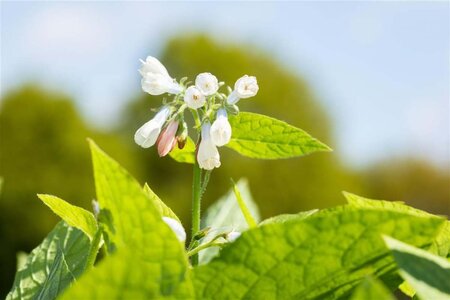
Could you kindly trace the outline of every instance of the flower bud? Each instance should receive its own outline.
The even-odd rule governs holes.
[[[231,243],[232,242],[233,242],[238,238],[241,236],[241,232],[236,231],[233,231],[229,232],[226,236],[226,240]]]
[[[228,105],[229,104],[234,104],[238,102],[241,98],[247,98],[252,97],[256,95],[259,89],[259,86],[258,86],[256,77],[252,76],[244,75],[236,81],[235,86],[233,91],[229,96],[227,100]]]
[[[186,233],[184,228],[181,223],[174,219],[169,217],[162,217],[163,221],[167,224],[174,233],[180,242],[184,243],[186,239]]]
[[[210,133],[211,139],[214,144],[219,147],[224,145],[228,143],[230,140],[232,132],[231,126],[228,120],[227,113],[225,109],[219,109],[217,113],[217,116],[211,127]]]
[[[137,130],[134,137],[135,142],[139,145],[144,148],[148,148],[154,145],[160,133],[162,127],[166,121],[169,116],[170,112],[170,108],[165,105],[155,116],[155,117],[146,123]]]
[[[197,156],[197,160],[199,164],[200,168],[207,170],[212,170],[212,169],[220,167],[221,163],[220,162],[220,156],[218,151],[216,147],[213,143],[210,136],[210,132],[211,126],[208,122],[202,125],[201,135],[201,139],[198,150]]]
[[[182,91],[182,87],[171,78],[166,69],[155,57],[148,56],[145,61],[141,60],[142,64],[141,68],[139,71],[143,78],[142,79],[141,84],[144,91],[152,95],[160,95],[165,93],[176,94],[180,93]]]
[[[176,144],[177,140],[175,136],[177,131],[179,122],[174,120],[169,123],[169,124],[163,131],[160,135],[157,142],[158,153],[160,157],[166,156],[174,147]]]
[[[184,96],[184,100],[188,107],[193,109],[197,109],[205,105],[206,101],[205,95],[196,87],[192,86],[188,88],[187,89]]]
[[[219,85],[218,81],[216,77],[210,73],[202,73],[198,75],[197,76],[195,82],[196,87],[206,96],[209,96],[214,94],[218,91]]]
[[[183,122],[182,124],[182,128],[180,133],[177,137],[178,147],[179,149],[183,149],[186,143],[188,135],[188,127],[186,122]]]

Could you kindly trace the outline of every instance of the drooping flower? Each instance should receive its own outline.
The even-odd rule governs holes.
[[[174,219],[169,217],[162,217],[163,220],[171,229],[173,231],[180,242],[184,243],[186,239],[186,233],[184,228],[181,223]]]
[[[187,89],[184,96],[184,100],[188,107],[193,109],[197,109],[205,105],[206,101],[206,97],[205,96],[197,87],[193,86],[192,86],[188,88]]]
[[[162,132],[159,136],[157,143],[158,153],[160,157],[166,156],[169,152],[173,149],[177,142],[176,135],[179,123],[178,121],[172,120],[168,125]]]
[[[212,169],[220,167],[221,163],[220,162],[220,156],[217,148],[214,144],[211,139],[210,134],[211,125],[208,123],[203,123],[201,131],[201,139],[200,144],[198,149],[197,158],[200,168],[207,170],[212,170]]]
[[[231,126],[228,120],[227,114],[226,110],[222,108],[217,111],[217,114],[216,119],[213,123],[211,127],[210,133],[211,139],[216,146],[222,146],[228,143],[230,140],[232,132]]]
[[[236,231],[233,231],[229,232],[226,236],[226,240],[231,243],[232,242],[233,242],[238,238],[241,236],[241,232]]]
[[[141,60],[142,66],[139,71],[142,76],[141,86],[144,91],[152,95],[160,95],[165,93],[176,94],[180,93],[182,91],[182,87],[176,82],[171,78],[166,69],[157,59],[151,56],[148,56],[145,61]]]
[[[195,82],[196,87],[206,96],[209,96],[215,94],[218,90],[219,86],[218,81],[216,77],[210,73],[202,73],[198,75],[197,76]]]
[[[163,126],[170,114],[170,107],[164,106],[153,118],[138,129],[135,134],[134,139],[137,144],[144,148],[148,148],[154,145],[161,131],[162,126]]]
[[[259,88],[256,77],[252,76],[244,75],[236,81],[235,86],[233,91],[229,96],[227,100],[228,105],[229,104],[234,104],[238,102],[241,98],[247,98],[252,97],[256,95],[259,89]]]

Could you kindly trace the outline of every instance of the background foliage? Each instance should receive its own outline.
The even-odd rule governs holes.
[[[160,159],[155,151],[141,149],[132,143],[133,132],[151,116],[151,108],[157,106],[160,100],[140,92],[130,96],[130,102],[116,128],[106,131],[93,128],[85,123],[67,95],[28,84],[4,95],[0,112],[0,174],[4,179],[0,203],[1,218],[0,223],[0,283],[0,295],[6,294],[11,286],[15,269],[15,256],[17,251],[28,251],[35,247],[58,220],[36,197],[36,193],[50,193],[58,195],[72,203],[90,209],[90,203],[94,196],[92,172],[86,137],[91,137],[142,182],[149,181],[154,190],[175,212],[182,220],[185,226],[189,228],[191,166],[174,163],[170,158]],[[229,189],[229,177],[250,179],[250,188],[264,218],[278,214],[331,206],[344,197],[336,197],[343,189],[375,198],[400,200],[434,213],[449,214],[449,194],[450,178],[449,169],[438,169],[424,161],[418,161],[412,158],[394,158],[363,170],[351,170],[341,162],[337,156],[329,153],[320,153],[300,159],[277,161],[258,161],[244,158],[225,148],[221,151],[223,166],[214,173],[204,201],[204,209]],[[262,88],[256,98],[241,101],[240,109],[269,115],[286,121],[305,130],[334,148],[332,125],[324,108],[320,106],[306,82],[272,59],[255,49],[244,51],[237,46],[217,43],[204,36],[173,38],[160,56],[173,77],[190,76],[191,80],[195,74],[206,71],[220,75],[220,80],[232,82],[244,73],[256,75]]]

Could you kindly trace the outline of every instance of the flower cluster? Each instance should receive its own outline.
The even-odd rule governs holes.
[[[197,161],[201,169],[211,170],[220,166],[220,156],[217,148],[226,145],[231,139],[232,131],[228,118],[228,114],[236,114],[240,111],[236,105],[240,99],[248,98],[256,95],[259,89],[256,77],[245,75],[236,81],[234,89],[228,88],[228,95],[218,91],[225,84],[210,73],[202,73],[197,76],[193,85],[189,85],[185,77],[178,82],[170,76],[166,68],[156,58],[149,56],[142,62],[142,66],[139,71],[142,76],[141,86],[143,90],[151,95],[172,94],[173,99],[164,103],[155,116],[136,131],[134,138],[136,143],[146,149],[156,144],[158,153],[161,157],[166,155],[172,151],[177,144],[180,149],[184,147],[188,134],[188,128],[184,118],[185,111],[190,109],[196,123],[196,129],[200,137],[197,149]]]

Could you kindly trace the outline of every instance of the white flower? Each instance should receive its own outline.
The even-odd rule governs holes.
[[[162,217],[163,221],[169,226],[172,231],[173,231],[180,242],[184,243],[186,239],[186,233],[184,228],[181,223],[174,219],[169,217]]]
[[[206,103],[206,99],[204,94],[196,87],[192,86],[188,88],[187,89],[184,96],[184,100],[188,107],[193,109],[197,109],[201,107]]]
[[[236,231],[232,231],[228,233],[226,237],[226,240],[231,243],[232,242],[233,242],[238,238],[241,236],[241,232]]]
[[[220,162],[220,156],[218,151],[216,147],[213,143],[210,136],[210,132],[211,126],[209,123],[205,123],[202,127],[201,135],[201,139],[198,151],[197,158],[200,168],[207,170],[212,170],[212,169],[220,167],[221,163]]]
[[[171,78],[166,69],[155,57],[148,56],[145,61],[141,60],[142,66],[139,71],[143,78],[142,79],[141,84],[144,91],[152,95],[160,95],[165,93],[176,94],[180,93],[182,91],[182,87],[176,82]]]
[[[233,91],[229,96],[227,100],[228,104],[234,104],[238,102],[241,98],[247,98],[252,97],[256,95],[259,89],[259,86],[258,86],[256,77],[252,76],[244,75],[236,81],[235,86]]]
[[[160,133],[162,127],[166,121],[170,114],[170,107],[165,106],[156,114],[154,118],[153,118],[138,129],[135,134],[134,139],[137,144],[144,148],[148,148],[154,145]]]
[[[206,96],[209,96],[215,94],[218,90],[219,86],[218,81],[216,77],[210,73],[202,73],[198,75],[197,76],[195,82],[196,87]]]
[[[232,132],[230,123],[229,122],[227,117],[227,113],[225,109],[219,109],[217,113],[217,116],[211,127],[210,133],[211,139],[216,146],[222,146],[228,143],[230,140]]]

